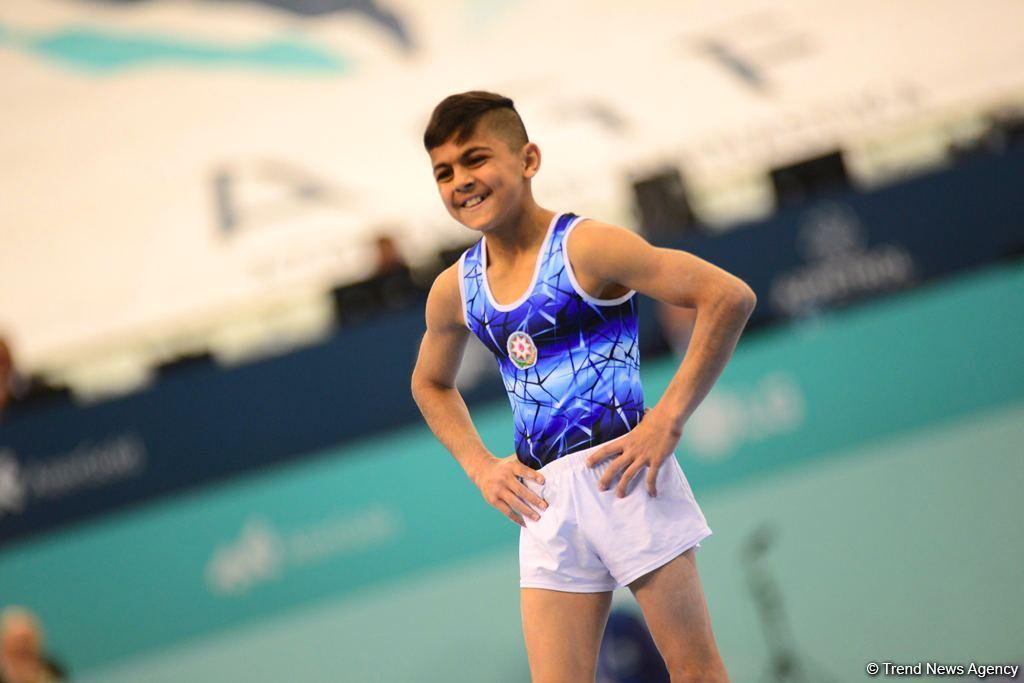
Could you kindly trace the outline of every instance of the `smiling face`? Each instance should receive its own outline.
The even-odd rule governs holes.
[[[487,116],[483,116],[468,139],[460,143],[455,135],[429,152],[435,181],[443,203],[452,217],[468,228],[479,231],[487,231],[517,215],[530,193],[530,180],[540,167],[540,151],[534,143],[526,143],[519,150],[511,146],[506,136],[501,135],[488,125]]]

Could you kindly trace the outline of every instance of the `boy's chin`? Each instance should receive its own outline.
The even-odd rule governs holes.
[[[489,212],[479,215],[465,215],[460,212],[452,216],[462,225],[471,230],[479,232],[483,232],[489,229],[495,217]]]

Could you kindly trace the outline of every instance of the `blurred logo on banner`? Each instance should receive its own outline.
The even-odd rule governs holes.
[[[350,556],[395,540],[403,529],[401,516],[395,508],[375,504],[360,512],[340,517],[329,517],[300,528],[284,531],[263,517],[253,516],[245,521],[237,538],[215,548],[206,566],[205,575],[206,584],[213,594],[228,597],[237,597],[245,594],[257,586],[283,577],[286,571],[319,564],[343,556]]]
[[[6,450],[0,453],[0,519],[7,513],[20,513],[25,503],[25,484],[21,477],[19,464],[11,452]]]
[[[913,282],[916,268],[910,251],[901,245],[890,243],[867,246],[868,231],[851,207],[838,202],[824,202],[807,212],[796,236],[796,247],[809,265],[782,272],[772,282],[770,293],[772,302],[782,311],[790,315],[801,315],[855,298],[905,288]]]
[[[297,16],[311,23],[322,22],[327,17],[350,15],[406,54],[414,50],[415,44],[404,17],[372,0],[238,0],[232,3],[208,1],[207,5],[236,6],[237,10],[219,13],[214,20],[229,28],[252,21],[252,10],[268,7],[272,35],[254,40],[201,39],[183,30],[149,29],[138,22],[139,6],[153,5],[155,17],[165,22],[170,17],[189,19],[201,10],[192,3],[138,0],[89,0],[78,4],[92,6],[99,4],[124,7],[123,13],[104,14],[104,25],[98,26],[91,6],[77,21],[41,30],[31,30],[18,25],[0,25],[0,44],[10,45],[50,62],[81,72],[103,74],[163,64],[200,69],[225,65],[261,70],[318,73],[347,73],[352,60],[338,52],[335,42],[314,41],[296,33]]]
[[[7,514],[21,514],[32,501],[53,501],[68,497],[87,489],[98,489],[139,476],[143,473],[147,459],[146,447],[140,437],[132,434],[126,434],[94,444],[87,439],[69,452],[38,460],[19,461],[17,454],[9,449],[0,452],[0,520]]]
[[[292,36],[243,42],[232,44],[152,31],[144,33],[118,28],[70,26],[38,31],[0,25],[0,44],[6,44],[50,62],[81,73],[103,75],[141,67],[168,64],[202,69],[221,66],[236,66],[272,72],[343,73],[349,71],[349,61],[333,49],[328,50],[302,38]]]
[[[283,541],[279,533],[263,518],[250,518],[245,523],[237,540],[216,549],[211,560],[207,566],[206,577],[208,586],[215,592],[221,594],[239,594],[247,592],[254,585],[274,579],[280,575],[284,557]]]
[[[390,35],[399,45],[408,50],[413,47],[407,23],[399,14],[373,0],[236,0],[235,4],[256,6],[261,5],[302,17],[315,18],[347,13],[354,14]],[[147,0],[102,0],[102,4],[133,6],[144,4]],[[208,4],[224,5],[223,0],[214,0]]]
[[[708,396],[688,422],[683,438],[686,451],[705,461],[717,461],[726,459],[739,451],[743,444],[762,441],[782,434],[796,432],[803,428],[806,416],[806,397],[796,377],[787,372],[779,371],[762,377],[751,388],[741,389],[733,385],[718,386]]]

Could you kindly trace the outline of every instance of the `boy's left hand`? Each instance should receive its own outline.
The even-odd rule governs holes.
[[[599,486],[601,490],[606,490],[618,473],[623,472],[615,491],[618,497],[624,497],[631,480],[643,466],[648,466],[646,482],[649,495],[653,497],[657,495],[656,486],[657,473],[664,460],[672,455],[683,433],[671,419],[661,416],[656,407],[647,411],[638,425],[630,432],[614,442],[598,449],[586,459],[589,468],[609,458],[617,455],[600,479]]]

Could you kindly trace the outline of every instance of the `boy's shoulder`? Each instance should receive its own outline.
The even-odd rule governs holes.
[[[465,326],[465,322],[462,307],[460,275],[460,264],[457,260],[436,276],[428,294],[426,309],[426,314],[428,325],[432,324],[446,328],[456,328]]]
[[[620,233],[622,232],[635,234],[635,231],[629,229],[612,223],[595,218],[585,216],[577,217],[576,225],[573,228],[572,233],[587,233],[593,235]]]
[[[584,258],[606,254],[609,250],[613,250],[624,240],[631,242],[639,237],[633,230],[596,219],[584,217],[576,223],[566,237],[566,244],[573,254]]]
[[[655,250],[642,236],[630,229],[595,219],[586,219],[579,222],[566,237],[566,257],[571,264],[577,281],[586,292],[598,292],[598,298],[615,298],[632,287],[626,285],[641,272],[650,268]]]

